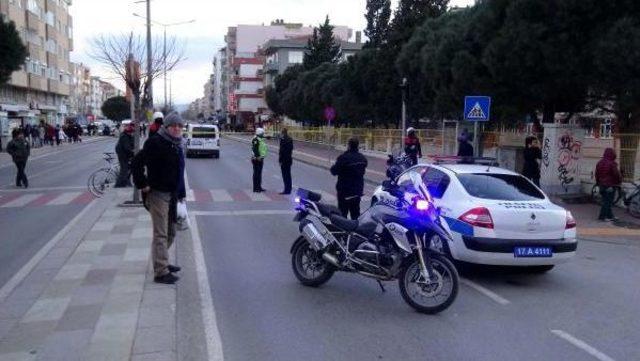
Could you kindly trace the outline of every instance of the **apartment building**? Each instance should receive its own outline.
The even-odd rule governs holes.
[[[73,22],[68,10],[72,0],[0,0],[0,13],[6,20],[14,22],[23,42],[28,47],[29,55],[22,69],[13,73],[8,84],[0,86],[0,111],[7,115],[0,125],[1,134],[6,137],[10,129],[21,124],[36,123],[42,120],[52,124],[62,123],[68,112],[68,98],[70,94],[72,71],[69,55],[73,48]]]
[[[220,80],[216,85],[217,91],[221,94],[222,102],[226,101],[226,109],[230,124],[236,127],[253,127],[254,123],[260,121],[262,115],[268,114],[268,109],[264,96],[264,57],[260,52],[260,47],[270,40],[285,40],[301,38],[307,38],[313,34],[313,27],[297,23],[287,23],[282,20],[277,20],[268,25],[240,25],[228,28],[228,32],[225,38],[226,46],[218,52],[218,57],[224,60],[224,64],[221,63],[222,72]],[[333,31],[336,38],[342,41],[348,41],[354,32],[349,28],[344,26],[336,26]]]

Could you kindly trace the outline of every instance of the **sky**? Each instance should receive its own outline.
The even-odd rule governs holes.
[[[186,59],[182,62],[169,74],[174,104],[186,104],[204,95],[203,87],[212,71],[213,58],[218,49],[224,46],[224,37],[228,27],[240,24],[268,24],[275,19],[283,19],[287,22],[301,23],[314,26],[324,21],[324,17],[328,14],[333,24],[349,26],[356,31],[363,30],[366,25],[364,17],[366,0],[151,0],[151,17],[155,21],[167,24],[196,20],[191,23],[167,28],[167,36],[174,36],[183,48]],[[136,0],[75,0],[70,8],[74,26],[74,50],[71,55],[72,61],[83,63],[91,68],[93,75],[99,76],[124,90],[123,82],[107,69],[90,57],[92,39],[101,34],[127,34],[133,31],[140,34],[145,34],[145,20],[134,16],[133,12],[145,16],[146,8],[144,3],[136,3]],[[154,81],[154,99],[156,104],[160,104],[163,99],[163,80]],[[450,6],[470,6],[475,0],[451,0]],[[155,40],[161,41],[162,27],[153,25],[152,32]],[[394,7],[398,0],[392,0]]]

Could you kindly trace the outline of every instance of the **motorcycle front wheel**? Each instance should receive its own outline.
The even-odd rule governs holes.
[[[296,277],[303,285],[311,287],[318,287],[328,281],[333,275],[335,271],[334,267],[323,260],[321,256],[314,250],[304,238],[301,237],[297,239],[292,248],[292,266],[294,274]]]
[[[459,277],[457,271],[452,263],[445,256],[435,253],[430,253],[433,270],[433,280],[428,281],[424,279],[421,273],[419,260],[414,257],[401,271],[398,281],[402,297],[409,305],[420,313],[431,314],[439,313],[449,307],[454,301],[458,294],[459,282]]]

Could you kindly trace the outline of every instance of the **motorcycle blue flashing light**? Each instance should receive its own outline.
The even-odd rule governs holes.
[[[301,202],[301,198],[299,197],[295,197],[294,200],[295,203],[299,203]]]
[[[417,210],[421,211],[425,211],[429,209],[430,205],[428,201],[419,199],[419,200],[416,201],[415,206]]]

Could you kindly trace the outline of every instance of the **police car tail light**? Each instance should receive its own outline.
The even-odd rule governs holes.
[[[565,229],[571,229],[576,228],[577,224],[576,220],[575,219],[570,211],[567,211],[566,214],[566,225]]]
[[[459,221],[460,220],[469,224],[473,226],[491,229],[495,228],[491,215],[487,209],[483,207],[479,207],[470,210],[459,217]]]

